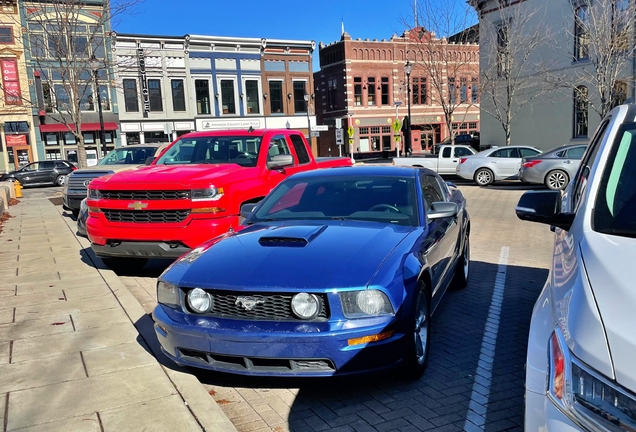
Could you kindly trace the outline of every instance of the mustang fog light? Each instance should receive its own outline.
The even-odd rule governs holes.
[[[204,313],[211,309],[212,303],[212,299],[209,294],[202,289],[196,288],[189,292],[187,297],[188,303],[192,310],[198,313]]]
[[[317,296],[312,294],[304,293],[300,293],[293,296],[291,304],[292,310],[299,318],[304,319],[310,319],[315,318],[318,314],[320,310],[320,302]]]

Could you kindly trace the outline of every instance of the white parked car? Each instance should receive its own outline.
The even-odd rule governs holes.
[[[483,151],[471,156],[461,157],[456,169],[456,174],[465,179],[472,180],[480,186],[486,186],[498,180],[517,179],[523,158],[535,156],[542,152],[534,147],[520,146],[507,146],[505,147],[493,148]]]
[[[522,219],[549,224],[556,228],[552,268],[546,284],[535,305],[531,320],[527,353],[525,431],[636,431],[636,270],[636,124],[636,104],[618,106],[602,121],[584,155],[578,170],[565,191],[532,191],[523,195],[516,209],[517,215]]]

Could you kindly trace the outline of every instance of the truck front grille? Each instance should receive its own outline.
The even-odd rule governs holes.
[[[114,173],[111,171],[88,171],[86,172],[71,173],[68,179],[68,189],[73,191],[74,194],[86,194],[87,189],[87,185],[92,179]]]
[[[177,223],[182,222],[187,218],[190,213],[190,210],[151,210],[147,211],[127,210],[109,210],[105,209],[103,212],[107,220],[111,222],[147,223]]]
[[[213,317],[261,320],[283,320],[306,321],[299,318],[292,312],[291,304],[292,297],[297,293],[257,293],[208,290],[206,290],[211,296],[213,301],[213,305],[210,311],[203,315]],[[329,317],[329,311],[327,297],[323,294],[315,294],[320,300],[320,311],[314,321],[326,321]],[[256,305],[247,310],[245,305],[251,300],[258,300]]]
[[[105,199],[118,200],[171,200],[190,199],[190,190],[167,190],[121,191],[101,190],[102,197]]]

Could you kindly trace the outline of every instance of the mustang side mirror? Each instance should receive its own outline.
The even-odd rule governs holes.
[[[241,206],[240,212],[240,216],[246,218],[250,216],[254,209],[257,205],[256,203],[249,203]]]
[[[569,230],[573,222],[575,214],[569,213],[560,213],[561,195],[561,191],[529,191],[522,195],[515,209],[518,219],[547,224],[561,228],[565,230]]]
[[[146,158],[145,163],[145,165],[149,165],[153,162],[155,158],[151,156],[151,157]]]
[[[459,211],[459,207],[457,203],[451,202],[434,202],[431,206],[431,210],[427,211],[427,216],[429,220],[451,217],[455,217]]]
[[[292,155],[285,154],[283,155],[274,155],[271,160],[267,161],[267,168],[271,170],[273,169],[287,167],[285,166],[290,166],[294,164],[294,160]]]

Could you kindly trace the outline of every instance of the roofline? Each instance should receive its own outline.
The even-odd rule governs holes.
[[[157,35],[133,34],[125,33],[121,33],[113,32],[118,40],[123,39],[133,39],[140,40],[144,39],[161,40],[165,40],[185,42],[185,36],[179,36]]]

